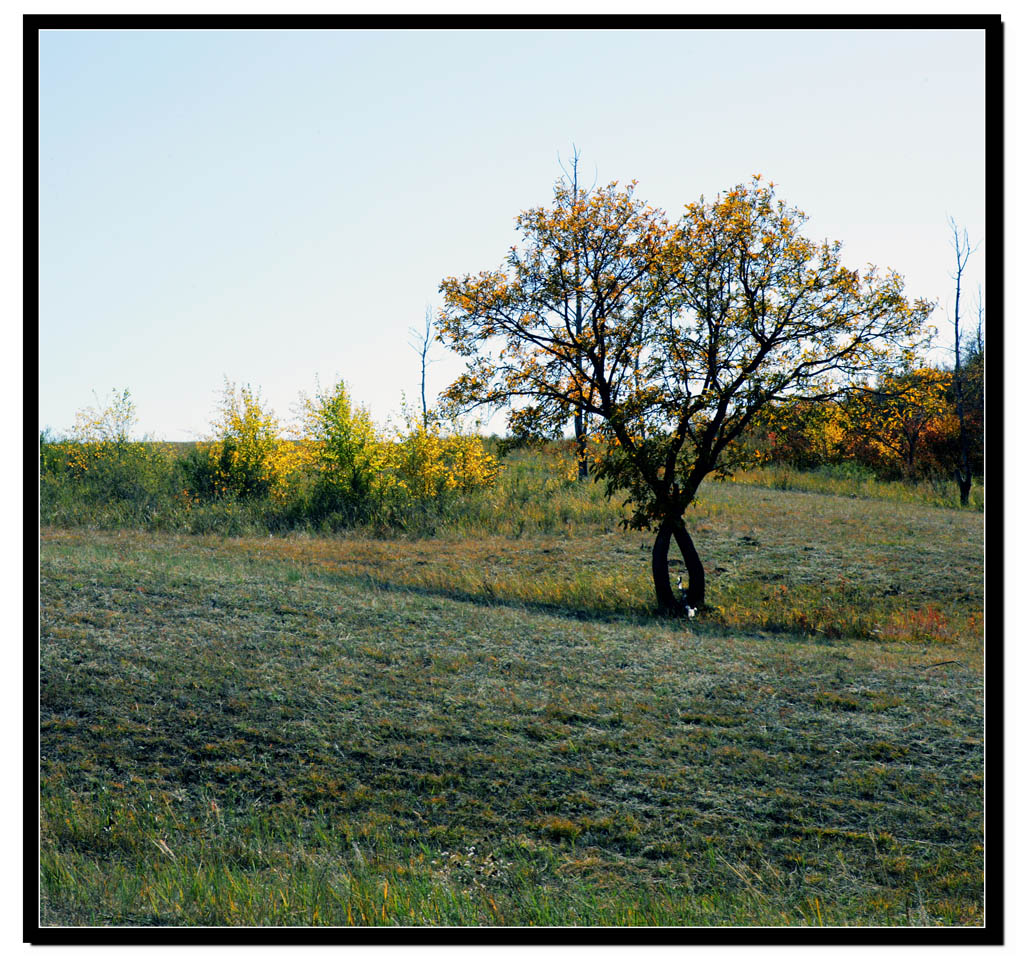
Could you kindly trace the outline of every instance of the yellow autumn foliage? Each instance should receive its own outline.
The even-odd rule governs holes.
[[[498,470],[497,460],[487,453],[479,437],[466,434],[454,428],[446,429],[435,419],[407,416],[405,430],[392,438],[382,439],[377,446],[374,465],[378,485],[387,492],[397,492],[416,499],[436,498],[446,493],[464,491],[490,486],[494,483]]]
[[[275,415],[248,385],[238,387],[226,380],[212,441],[205,445],[216,482],[215,494],[268,497],[277,504],[300,503],[315,520],[338,512],[357,522],[366,512],[399,505],[404,501],[429,499],[492,485],[497,475],[498,462],[488,454],[480,438],[443,425],[438,420],[407,416],[404,429],[377,429],[366,409],[354,406],[342,381],[313,395],[300,394],[297,437],[285,439]]]
[[[215,491],[220,494],[233,493],[243,496],[262,496],[274,493],[279,494],[287,472],[297,463],[295,453],[280,437],[280,423],[270,408],[248,384],[238,387],[226,377],[221,400],[213,426],[213,439],[204,445],[213,469]]]

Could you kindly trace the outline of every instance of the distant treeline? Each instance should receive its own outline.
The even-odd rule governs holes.
[[[884,377],[874,389],[850,392],[838,400],[823,402],[793,402],[771,406],[742,446],[759,462],[782,463],[802,470],[853,462],[883,479],[912,481],[953,479],[960,451],[960,426],[951,368],[918,367]],[[984,347],[971,346],[962,368],[964,427],[969,464],[976,478],[984,477]]]

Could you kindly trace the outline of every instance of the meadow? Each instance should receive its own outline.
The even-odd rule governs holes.
[[[787,471],[775,480],[706,483],[688,522],[708,573],[709,612],[692,621],[665,621],[654,612],[649,535],[619,530],[620,509],[594,484],[565,482],[537,454],[507,456],[495,488],[408,515],[406,524],[335,532],[268,529],[240,507],[174,522],[76,516],[44,502],[41,550],[41,923],[45,925],[899,925],[978,925],[984,923],[983,742],[983,516],[924,488],[895,486],[884,495],[870,484]]]

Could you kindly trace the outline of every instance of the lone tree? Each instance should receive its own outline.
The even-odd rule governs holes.
[[[671,614],[705,604],[704,570],[683,518],[706,476],[730,467],[730,447],[771,402],[832,399],[886,369],[910,361],[923,339],[921,327],[934,306],[924,301],[907,302],[898,274],[849,270],[840,264],[840,243],[815,243],[799,234],[806,215],[777,198],[773,186],[756,177],[710,202],[694,202],[676,224],[634,198],[634,184],[584,191],[557,183],[552,207],[527,210],[517,220],[525,245],[511,248],[503,270],[445,279],[440,286],[446,303],[438,322],[438,336],[468,360],[465,372],[444,393],[450,410],[489,404],[509,407],[511,428],[557,435],[578,408],[591,418],[592,436],[604,445],[595,457],[595,469],[610,493],[625,489],[630,510],[625,526],[656,531],[651,568],[659,610]],[[682,603],[672,589],[667,557],[673,536],[681,550],[689,581]],[[578,276],[572,261],[574,240],[584,241]],[[571,313],[578,298],[584,313],[579,330]]]

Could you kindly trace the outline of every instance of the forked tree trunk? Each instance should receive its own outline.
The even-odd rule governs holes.
[[[704,568],[683,520],[666,519],[662,521],[655,539],[652,555],[652,570],[659,611],[674,616],[680,614],[685,606],[699,610],[705,603],[705,579]],[[673,590],[668,562],[668,555],[673,537],[675,538],[683,557],[688,579],[688,584],[683,600],[677,599]]]

